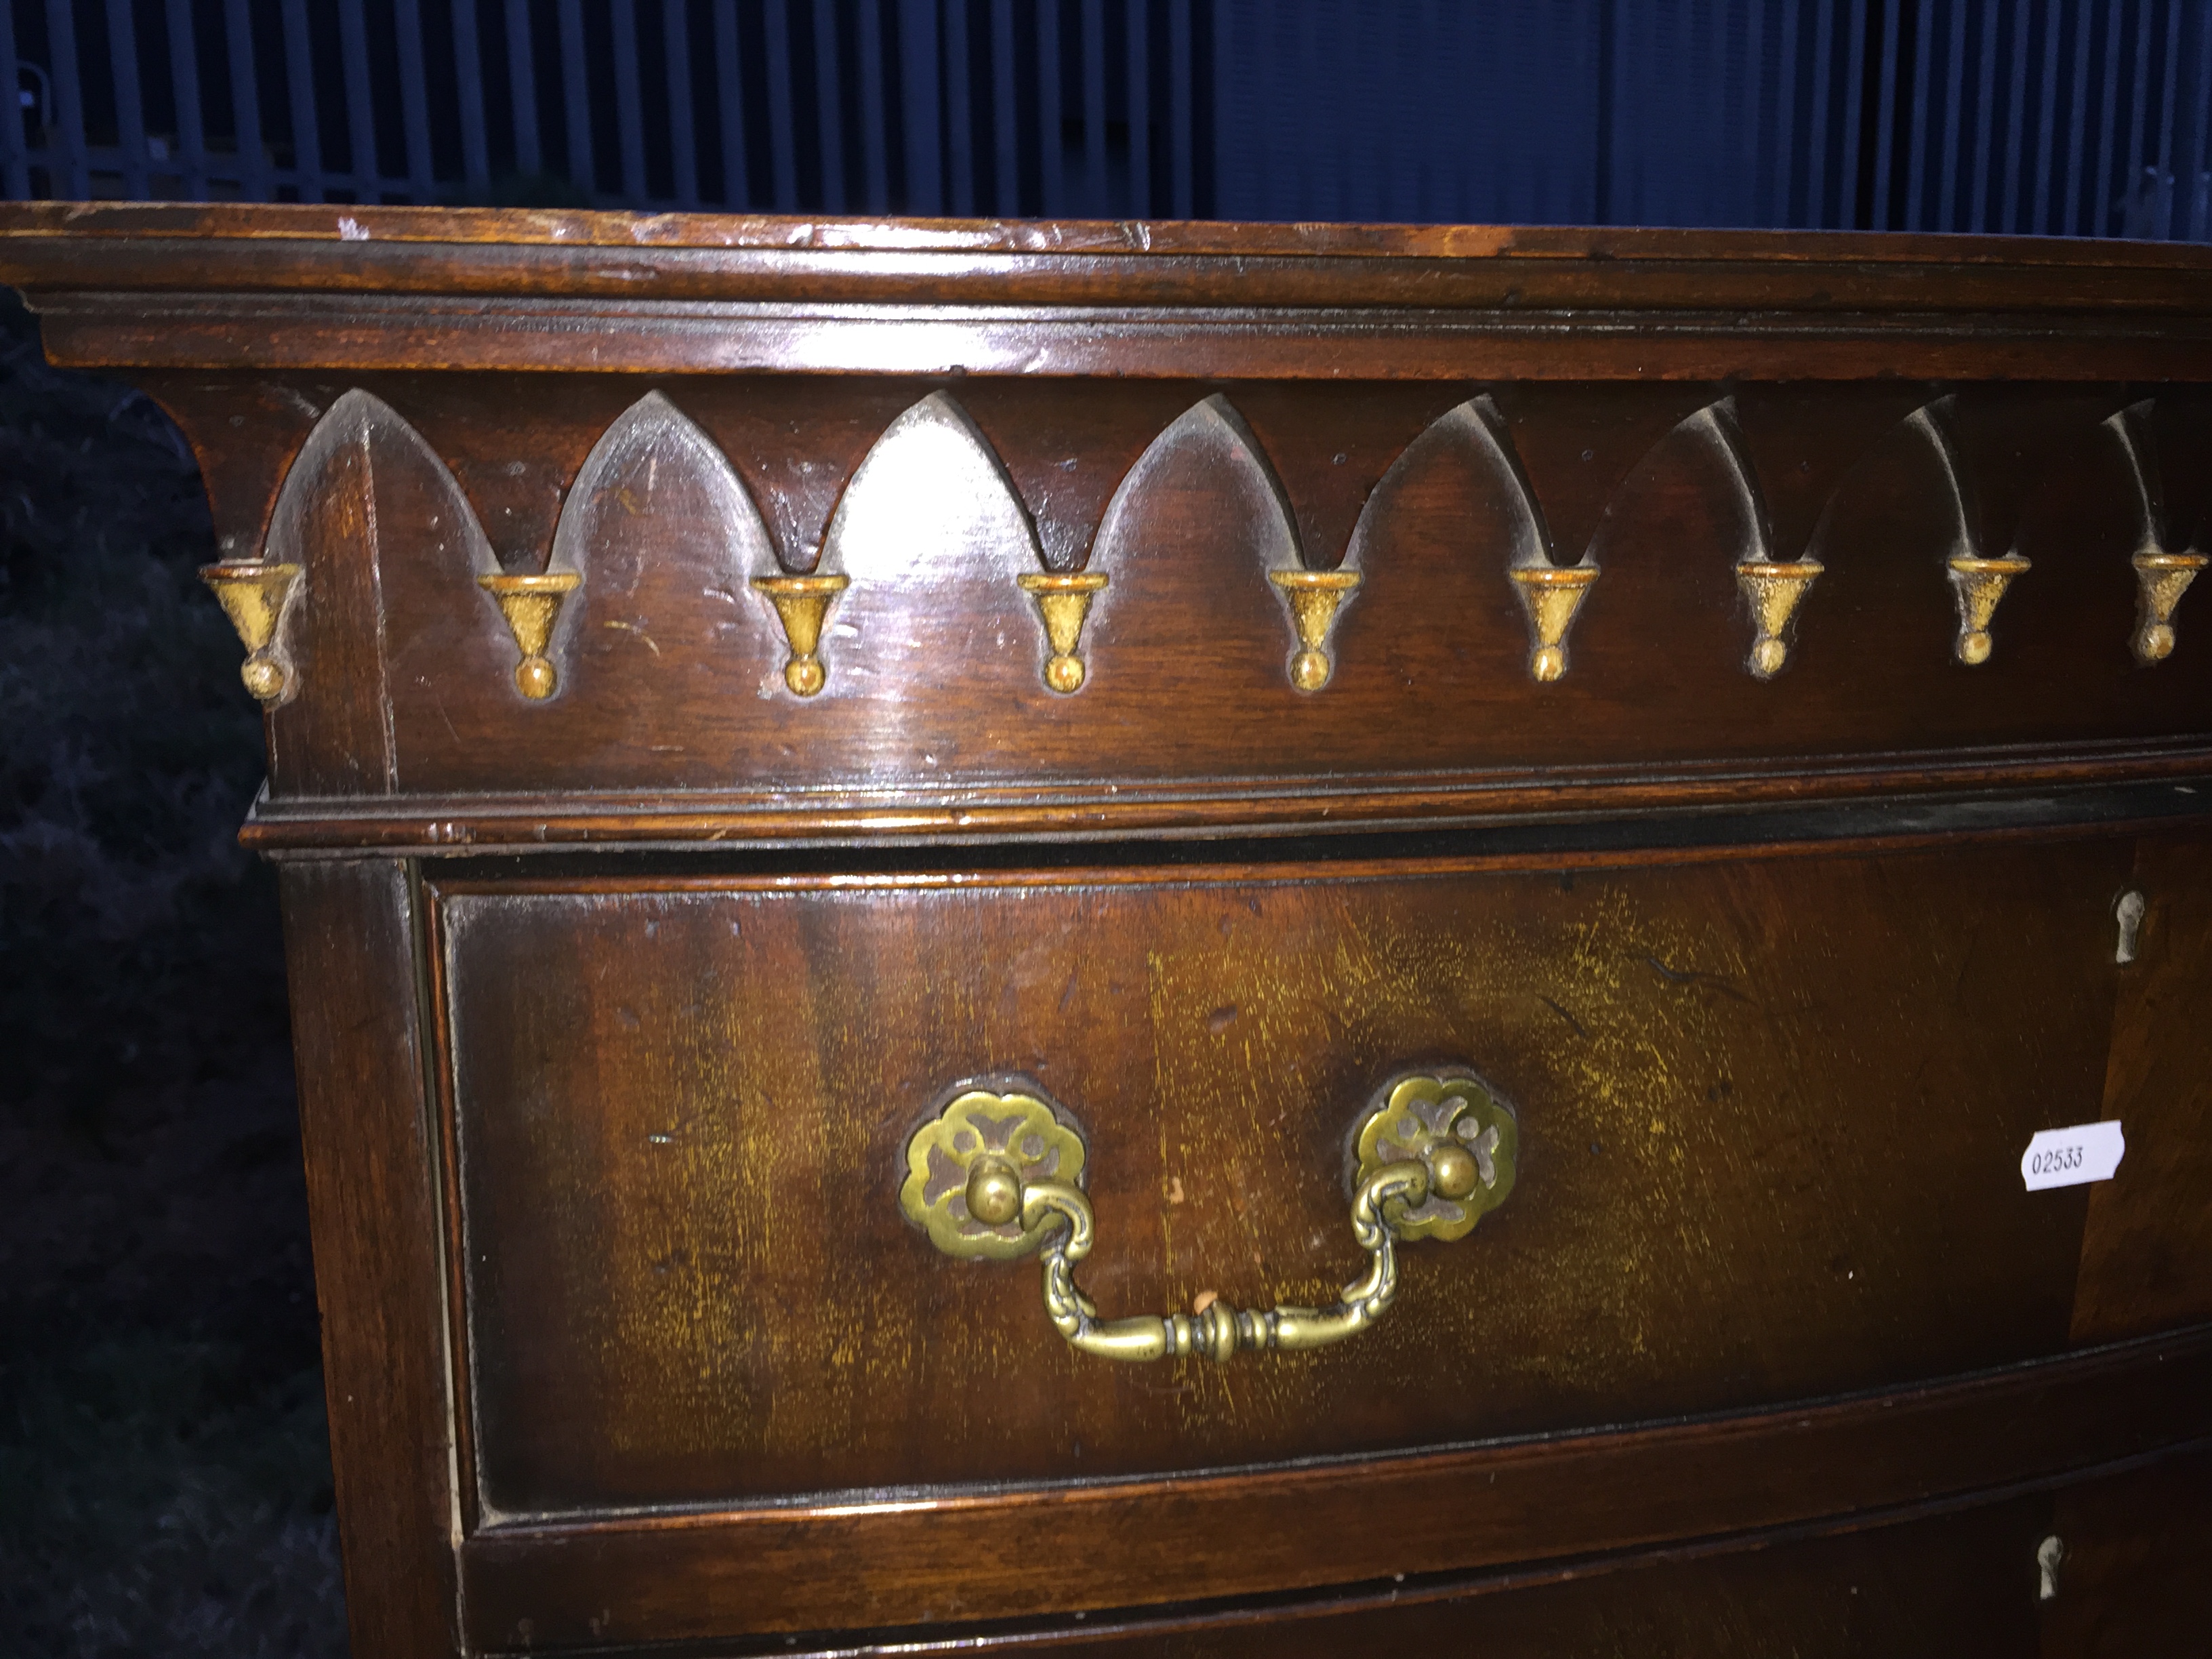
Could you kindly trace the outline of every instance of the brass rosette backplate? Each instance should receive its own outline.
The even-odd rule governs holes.
[[[906,1173],[898,1195],[902,1212],[944,1253],[963,1259],[1013,1260],[1036,1254],[1047,1236],[1062,1224],[1057,1215],[1041,1215],[1034,1230],[1024,1230],[1020,1214],[996,1222],[973,1214],[969,1197],[994,1170],[1014,1176],[1013,1192],[1041,1180],[1081,1187],[1086,1146],[1071,1117],[1032,1085],[1008,1080],[995,1086],[986,1079],[961,1085],[942,1107],[914,1133],[906,1146]]]
[[[1397,1079],[1371,1109],[1352,1138],[1350,1184],[1353,1190],[1389,1164],[1412,1161],[1423,1164],[1440,1176],[1447,1169],[1465,1170],[1465,1180],[1432,1179],[1427,1196],[1417,1206],[1395,1200],[1382,1217],[1400,1239],[1456,1240],[1472,1231],[1483,1214],[1504,1203],[1514,1184],[1518,1148],[1517,1121],[1512,1109],[1479,1078],[1462,1071]]]

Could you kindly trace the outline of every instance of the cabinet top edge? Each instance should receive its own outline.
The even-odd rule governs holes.
[[[1455,295],[1460,303],[1540,306],[1565,283],[1577,305],[1659,303],[1645,279],[1664,273],[1665,304],[1681,305],[1681,278],[1729,276],[1713,305],[1823,308],[1846,301],[1828,285],[1847,275],[1853,304],[1864,303],[1869,285],[1900,309],[2212,308],[2212,248],[2164,243],[1894,233],[1492,226],[836,217],[362,205],[42,202],[0,205],[0,282],[36,289],[205,287],[211,271],[234,270],[239,287],[341,290],[390,285],[365,269],[402,255],[417,268],[422,290],[447,289],[460,276],[513,294],[558,295],[591,283],[611,261],[626,264],[644,294],[662,273],[725,271],[735,282],[781,265],[887,278],[943,285],[944,297],[1012,278],[1047,296],[1056,281],[1079,273],[1094,303],[1099,282],[1152,303],[1170,272],[1182,304],[1218,305],[1249,298],[1254,268],[1329,277],[1334,303],[1435,304],[1437,276],[1503,284],[1497,295]],[[173,278],[146,258],[152,244],[181,256]]]

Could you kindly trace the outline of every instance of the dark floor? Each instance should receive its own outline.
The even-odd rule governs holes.
[[[260,778],[258,718],[236,679],[240,647],[192,572],[213,550],[196,471],[175,432],[152,405],[118,385],[47,369],[28,321],[10,304],[0,319],[0,1654],[88,1659],[94,1656],[327,1656],[346,1645],[272,882],[234,842],[234,828]]]

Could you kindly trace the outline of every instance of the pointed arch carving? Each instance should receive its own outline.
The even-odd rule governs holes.
[[[2165,660],[2175,649],[2174,615],[2182,598],[2207,565],[2207,556],[2194,548],[2175,548],[2172,542],[2151,399],[2143,399],[2118,410],[2103,422],[2118,442],[2127,465],[2135,520],[2131,565],[2137,580],[2137,618],[2130,645],[2138,661],[2148,665]]]
[[[1600,573],[1592,546],[1571,564],[1559,562],[1554,540],[1502,413],[1493,398],[1486,392],[1452,407],[1422,432],[1385,473],[1354,528],[1346,562],[1364,564],[1368,542],[1413,474],[1457,457],[1484,483],[1487,507],[1503,529],[1506,556],[1504,573],[1521,605],[1530,640],[1529,670],[1538,681],[1555,681],[1566,672],[1566,634]]]
[[[1155,438],[1124,477],[1107,504],[1093,543],[1092,570],[1111,569],[1131,561],[1139,549],[1201,541],[1209,553],[1217,546],[1273,589],[1285,607],[1296,647],[1285,665],[1291,684],[1302,692],[1320,690],[1334,672],[1328,641],[1340,612],[1363,580],[1356,562],[1316,568],[1300,536],[1288,496],[1262,446],[1226,396],[1216,392],[1188,408]]]
[[[1959,620],[1953,653],[1959,662],[1970,667],[1987,661],[1994,651],[1990,628],[1996,608],[2014,579],[2030,569],[2030,561],[2015,554],[1987,557],[1980,549],[1980,516],[1973,499],[1971,474],[1960,463],[1954,401],[1947,397],[1923,405],[1907,418],[1910,424],[1926,441],[1940,465],[1950,510],[1953,550],[1945,561]]]
[[[611,547],[607,532],[616,519],[680,516],[696,519],[708,530],[735,574],[768,574],[776,568],[775,556],[761,514],[732,465],[711,437],[659,390],[647,392],[614,421],[588,452],[564,502],[555,532],[547,568],[589,574],[596,553]]]
[[[2138,550],[2157,552],[2178,551],[2170,545],[2163,479],[2154,427],[2154,403],[2147,398],[2117,410],[2101,423],[2114,439],[2125,462],[2131,489],[2130,502],[2135,516],[2135,541]]]
[[[1225,396],[1216,392],[1194,404],[1155,437],[1110,496],[1093,542],[1093,563],[1109,558],[1139,537],[1150,510],[1161,495],[1205,492],[1214,499],[1209,503],[1227,522],[1191,528],[1236,536],[1254,549],[1263,568],[1304,568],[1308,562],[1285,491],[1255,434]]]
[[[379,397],[356,387],[337,399],[312,428],[276,493],[268,538],[269,557],[300,563],[305,571],[293,646],[303,662],[303,683],[290,744],[282,725],[272,737],[272,774],[285,788],[390,793],[401,787],[398,707],[410,676],[498,668],[498,623],[486,617],[477,578],[499,568],[475,514],[451,471],[410,423]],[[294,752],[319,758],[295,766]]]
[[[1972,480],[1961,459],[1954,398],[1945,397],[1924,404],[1906,417],[1905,427],[1921,439],[1937,465],[1943,487],[1946,526],[1950,535],[1952,556],[1978,556],[1981,551],[1980,517]]]
[[[831,517],[815,580],[870,587],[914,580],[937,581],[939,570],[972,578],[980,568],[1012,567],[1014,585],[1033,599],[1044,656],[1043,681],[1054,691],[1071,694],[1083,684],[1087,672],[1077,649],[1094,600],[1108,584],[1103,574],[1048,571],[1034,519],[997,451],[957,400],[940,390],[921,398],[890,423],[857,469]],[[986,648],[978,635],[963,651],[968,657]]]
[[[998,454],[957,401],[942,391],[930,392],[897,416],[872,446],[842,494],[825,534],[819,569],[860,582],[892,576],[925,561],[986,549],[1026,569],[1045,568],[1034,522]]]
[[[1771,517],[1741,427],[1735,398],[1723,397],[1696,411],[1684,425],[1710,446],[1731,485],[1739,520],[1735,573],[1739,592],[1754,622],[1754,637],[1744,666],[1759,680],[1771,680],[1788,662],[1793,624],[1803,599],[1825,568],[1808,553],[1795,559],[1778,558]]]
[[[746,592],[750,579],[780,568],[763,517],[735,469],[714,440],[663,392],[647,392],[612,422],[589,451],[562,507],[548,562],[548,574],[573,573],[580,583],[564,609],[548,652],[566,679],[573,671],[580,686],[602,677],[620,677],[659,695],[712,696],[732,671],[754,676],[772,671],[779,659],[770,624]]]

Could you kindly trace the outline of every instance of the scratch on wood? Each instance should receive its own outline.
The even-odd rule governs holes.
[[[1739,1001],[1748,1003],[1750,999],[1721,976],[1699,970],[1677,970],[1670,968],[1653,954],[1639,958],[1669,984],[1682,986],[1705,984]]]
[[[1539,1000],[1555,1012],[1567,1024],[1578,1037],[1587,1040],[1590,1034],[1580,1021],[1561,1004],[1551,997],[1540,995]]]

